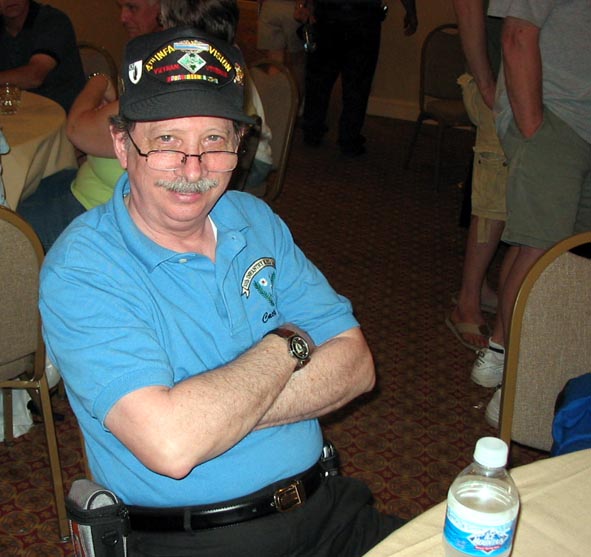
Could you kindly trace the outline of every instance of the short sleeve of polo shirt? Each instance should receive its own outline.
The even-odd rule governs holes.
[[[122,225],[117,212],[128,214],[113,201],[83,215],[70,226],[49,252],[42,270],[40,305],[48,354],[61,371],[72,394],[71,403],[83,405],[87,413],[102,423],[112,406],[125,395],[143,387],[156,385],[171,386],[187,377],[224,365],[258,342],[270,330],[286,322],[294,322],[309,332],[318,344],[358,324],[352,314],[350,303],[331,288],[324,277],[295,244],[286,226],[265,204],[245,194],[227,192],[215,208],[213,217],[218,229],[218,255],[215,268],[203,258],[164,250],[138,233],[146,244],[129,244],[132,225]],[[260,284],[253,285],[250,298],[243,294],[244,277],[256,261],[276,261],[277,285],[271,300]],[[194,295],[201,288],[204,295]]]

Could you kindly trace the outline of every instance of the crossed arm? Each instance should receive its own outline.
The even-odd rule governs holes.
[[[44,82],[47,76],[57,65],[57,60],[48,54],[38,53],[32,56],[27,64],[11,69],[5,70],[0,72],[0,83],[10,83],[15,85],[22,89],[35,89],[41,86]]]
[[[294,358],[288,354],[285,340],[275,335],[266,336],[258,344],[230,363],[211,371],[192,377],[170,388],[156,386],[139,389],[121,398],[106,416],[106,427],[150,469],[173,478],[182,478],[199,464],[217,456],[233,446],[253,430],[318,417],[342,406],[374,385],[374,369],[371,355],[361,331],[353,328],[331,339],[316,349],[309,364],[294,374]]]

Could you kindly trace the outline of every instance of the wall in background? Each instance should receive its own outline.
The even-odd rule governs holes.
[[[389,0],[389,14],[383,25],[380,56],[367,112],[376,115],[414,120],[418,113],[419,70],[421,45],[424,38],[431,29],[443,23],[454,22],[455,18],[452,3],[447,0],[416,0],[420,27],[412,37],[406,37],[403,32],[403,24],[404,10],[399,0]],[[46,0],[45,2],[63,10],[69,15],[76,29],[78,39],[93,42],[108,48],[119,65],[126,36],[119,22],[119,10],[115,0]],[[256,36],[256,18],[257,2],[253,0],[239,0],[241,19],[239,39],[254,41]],[[247,59],[251,49],[246,48]]]
[[[78,41],[88,41],[104,47],[112,54],[119,67],[123,50],[127,37],[119,21],[119,9],[115,0],[41,0],[41,3],[49,4],[67,13],[75,28]]]
[[[404,8],[399,0],[388,0],[389,13],[382,26],[380,57],[373,84],[368,113],[383,116],[414,120],[418,114],[420,53],[423,40],[434,27],[446,23],[455,23],[455,15],[451,0],[416,0],[419,23],[418,30],[413,36],[407,37],[403,32]]]

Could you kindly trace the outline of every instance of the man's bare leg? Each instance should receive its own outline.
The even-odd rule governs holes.
[[[466,246],[466,250],[463,268],[461,289],[458,298],[458,302],[451,314],[452,323],[472,323],[476,325],[482,325],[486,323],[481,308],[481,301],[483,294],[490,298],[494,294],[485,280],[487,271],[499,245],[501,235],[504,228],[504,221],[496,220],[489,220],[490,224],[488,242],[477,242],[478,225],[480,217],[472,215]],[[489,339],[482,335],[463,333],[463,339],[476,346],[485,347]]]

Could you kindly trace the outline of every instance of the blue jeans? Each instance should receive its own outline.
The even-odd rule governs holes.
[[[43,179],[38,188],[31,196],[20,202],[16,210],[33,228],[39,237],[46,253],[64,229],[79,215],[85,212],[85,208],[81,205],[71,192],[71,185],[77,173],[77,167],[60,171]]]

